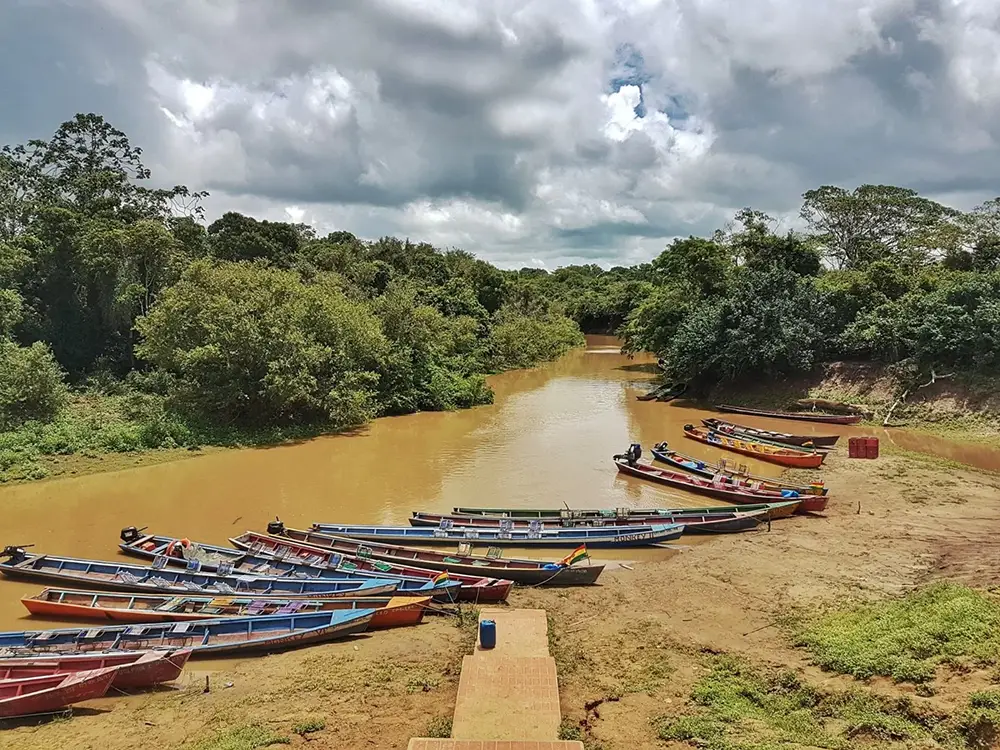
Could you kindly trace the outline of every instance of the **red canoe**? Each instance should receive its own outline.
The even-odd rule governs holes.
[[[113,684],[116,689],[144,688],[178,679],[191,654],[191,649],[170,651],[140,651],[92,655],[60,656],[36,656],[17,658],[0,658],[0,681],[16,680],[33,677],[65,675],[114,667],[116,671],[114,675]]]
[[[314,545],[304,544],[255,532],[247,532],[240,537],[229,539],[233,545],[254,555],[272,556],[287,562],[295,562],[314,565],[335,565],[334,559],[346,560],[361,570],[378,573],[383,572],[433,580],[439,575],[440,571],[409,565],[403,565],[330,550],[320,550]],[[457,596],[459,601],[489,602],[506,602],[514,581],[502,579],[482,577],[449,572],[448,579],[462,583]]]
[[[117,666],[62,675],[56,675],[10,680],[0,682],[0,718],[8,718],[53,712],[72,704],[103,697],[114,681]]]
[[[616,466],[620,472],[650,480],[664,485],[705,495],[736,504],[750,504],[779,502],[793,500],[799,502],[799,512],[819,512],[826,508],[828,499],[826,496],[804,495],[787,496],[778,491],[761,490],[753,491],[745,484],[735,482],[730,478],[724,477],[719,481],[704,479],[680,472],[640,463],[630,464],[625,459],[615,459]]]

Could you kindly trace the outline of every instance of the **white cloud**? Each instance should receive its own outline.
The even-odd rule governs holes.
[[[265,218],[309,222],[320,232],[343,228],[366,237],[394,234],[470,250],[506,265],[644,261],[674,236],[709,232],[745,204],[794,218],[802,191],[826,183],[895,182],[968,205],[995,190],[1000,130],[1000,4],[991,0],[570,0],[552,4],[528,0],[371,0],[360,5],[269,0],[95,0],[49,0],[21,41],[32,48],[57,47],[77,64],[78,90],[100,85],[102,111],[142,146],[157,180],[211,190],[210,214],[239,209]],[[5,129],[27,138],[49,133],[57,123],[33,121],[23,108]],[[32,92],[49,84],[27,68],[19,80]],[[95,33],[75,34],[69,12],[87,17]],[[0,5],[0,21],[27,17]],[[5,101],[15,101],[19,93],[0,84]],[[7,67],[24,55],[11,47]],[[51,102],[71,99],[53,88]]]

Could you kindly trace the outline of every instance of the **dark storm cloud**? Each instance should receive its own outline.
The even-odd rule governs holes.
[[[76,112],[100,111],[144,148],[155,179],[213,191],[210,212],[242,208],[276,218],[300,215],[324,228],[403,234],[470,249],[515,265],[517,253],[551,266],[568,257],[602,260],[653,254],[673,236],[708,233],[743,205],[794,217],[803,191],[824,184],[892,183],[955,196],[999,193],[1000,75],[994,68],[1000,11],[985,3],[932,0],[744,0],[705,0],[564,2],[367,0],[363,3],[322,0],[17,0],[0,5],[0,135],[5,143],[46,136]]]

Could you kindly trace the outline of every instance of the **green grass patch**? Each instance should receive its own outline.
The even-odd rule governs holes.
[[[324,719],[317,717],[313,717],[298,722],[292,727],[292,731],[296,734],[303,736],[321,731],[326,728],[326,723]]]
[[[435,718],[430,722],[425,736],[429,738],[451,738],[453,719],[449,716],[444,716]]]
[[[191,750],[254,750],[271,746],[289,744],[290,740],[268,728],[258,725],[247,725],[226,730],[218,733],[213,737],[198,743]]]
[[[937,584],[900,599],[873,603],[827,614],[799,628],[795,635],[796,644],[809,650],[815,662],[824,668],[863,679],[878,675],[890,677],[898,681],[924,682],[931,679],[938,665],[944,663],[959,667],[968,665],[985,666],[997,663],[1000,652],[1000,605],[996,600],[970,588],[951,584]]]
[[[709,673],[694,686],[690,699],[700,708],[697,713],[681,716],[664,716],[653,720],[658,737],[666,741],[681,741],[712,750],[774,750],[801,746],[845,750],[861,744],[883,746],[898,743],[922,743],[932,746],[960,747],[956,736],[948,730],[944,716],[922,715],[905,699],[887,699],[863,690],[825,693],[803,682],[792,672],[758,668],[741,659],[724,656],[713,659]]]

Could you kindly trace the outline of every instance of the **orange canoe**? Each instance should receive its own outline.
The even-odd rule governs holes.
[[[766,461],[790,467],[801,468],[818,468],[823,462],[825,455],[814,451],[798,450],[748,440],[720,433],[714,430],[698,427],[689,424],[684,426],[685,436],[706,444],[723,448]]]
[[[21,602],[31,614],[55,618],[79,618],[141,623],[210,619],[262,615],[288,614],[293,609],[295,614],[311,613],[344,609],[372,609],[376,611],[369,628],[388,628],[419,624],[432,597],[363,597],[332,600],[288,600],[246,597],[180,596],[93,592],[47,588],[35,596],[22,598]]]

